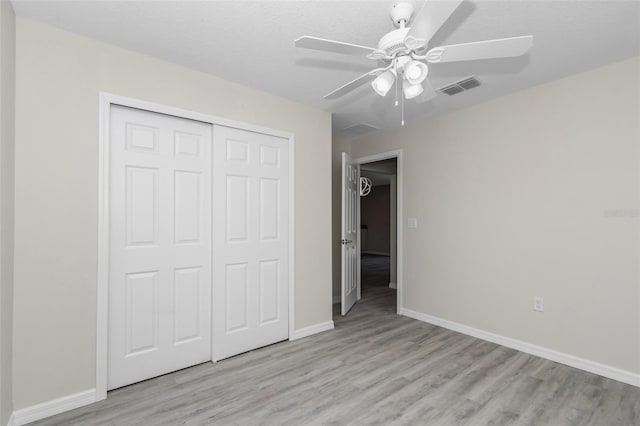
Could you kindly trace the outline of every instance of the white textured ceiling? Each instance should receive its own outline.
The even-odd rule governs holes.
[[[292,40],[304,34],[375,47],[379,38],[393,28],[388,12],[394,0],[344,1],[88,1],[47,1],[13,0],[17,16],[34,19],[57,27],[151,55],[332,112],[334,134],[347,136],[343,129],[363,122],[383,129],[400,125],[399,108],[393,108],[393,96],[379,97],[366,85],[337,100],[324,100],[323,95],[376,66],[376,62],[368,59],[295,48]],[[418,104],[408,100],[405,113],[409,121],[478,103],[484,100],[640,54],[640,1],[633,1],[465,0],[434,38],[430,46],[533,34],[534,46],[528,55],[519,58],[431,65],[429,77],[435,88],[474,74],[482,82],[482,86],[452,97],[441,94],[432,102]],[[412,1],[418,10],[422,2]]]

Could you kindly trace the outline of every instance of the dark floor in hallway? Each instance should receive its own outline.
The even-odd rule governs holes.
[[[390,273],[390,257],[386,256],[366,254],[362,254],[361,259],[361,298],[366,299],[372,309],[394,314],[396,311],[396,290],[389,289]],[[340,316],[340,303],[333,304],[333,312],[334,320]]]
[[[388,287],[390,279],[390,257],[388,256],[366,254],[362,254],[361,259],[361,280],[363,289],[373,287]]]

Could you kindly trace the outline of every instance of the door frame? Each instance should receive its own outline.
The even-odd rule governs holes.
[[[295,168],[294,133],[254,125],[156,103],[104,92],[100,92],[99,97],[98,177],[98,224],[97,228],[98,252],[96,340],[96,402],[107,398],[108,341],[109,256],[110,223],[109,210],[109,192],[110,188],[109,161],[110,154],[109,145],[110,114],[112,105],[122,106],[203,122],[208,124],[229,127],[288,139],[289,151],[289,237],[288,246],[289,250],[288,287],[288,330],[289,340],[294,340],[295,299],[294,295],[295,281],[295,180]]]
[[[360,165],[389,159],[396,158],[396,195],[397,199],[396,206],[396,240],[397,256],[396,260],[397,286],[397,292],[396,311],[399,316],[403,307],[403,221],[403,150],[400,149],[352,159],[358,166],[358,175],[360,175]],[[357,196],[357,221],[356,228],[358,233],[357,250],[357,300],[361,299],[361,234],[360,230],[361,222],[360,206],[361,200]]]

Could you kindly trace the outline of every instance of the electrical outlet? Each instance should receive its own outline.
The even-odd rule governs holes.
[[[533,301],[533,309],[534,311],[543,312],[544,310],[544,301],[542,297],[538,296],[534,296]]]

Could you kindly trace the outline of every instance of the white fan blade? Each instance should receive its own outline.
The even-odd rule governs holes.
[[[409,31],[404,41],[405,45],[411,49],[415,50],[426,46],[431,39],[464,0],[448,0],[444,1],[426,0],[420,11],[413,20]]]
[[[362,75],[342,86],[338,88],[324,96],[325,99],[334,99],[340,97],[349,92],[366,83],[371,81],[379,75],[390,68],[390,67],[375,69],[367,73]]]
[[[378,49],[347,43],[341,42],[309,36],[302,36],[294,41],[296,47],[333,52],[343,54],[361,56],[365,56],[374,52]]]
[[[431,63],[438,63],[485,59],[515,57],[525,54],[533,46],[533,35],[484,41],[452,45],[437,47],[430,50],[426,56],[426,60]]]

